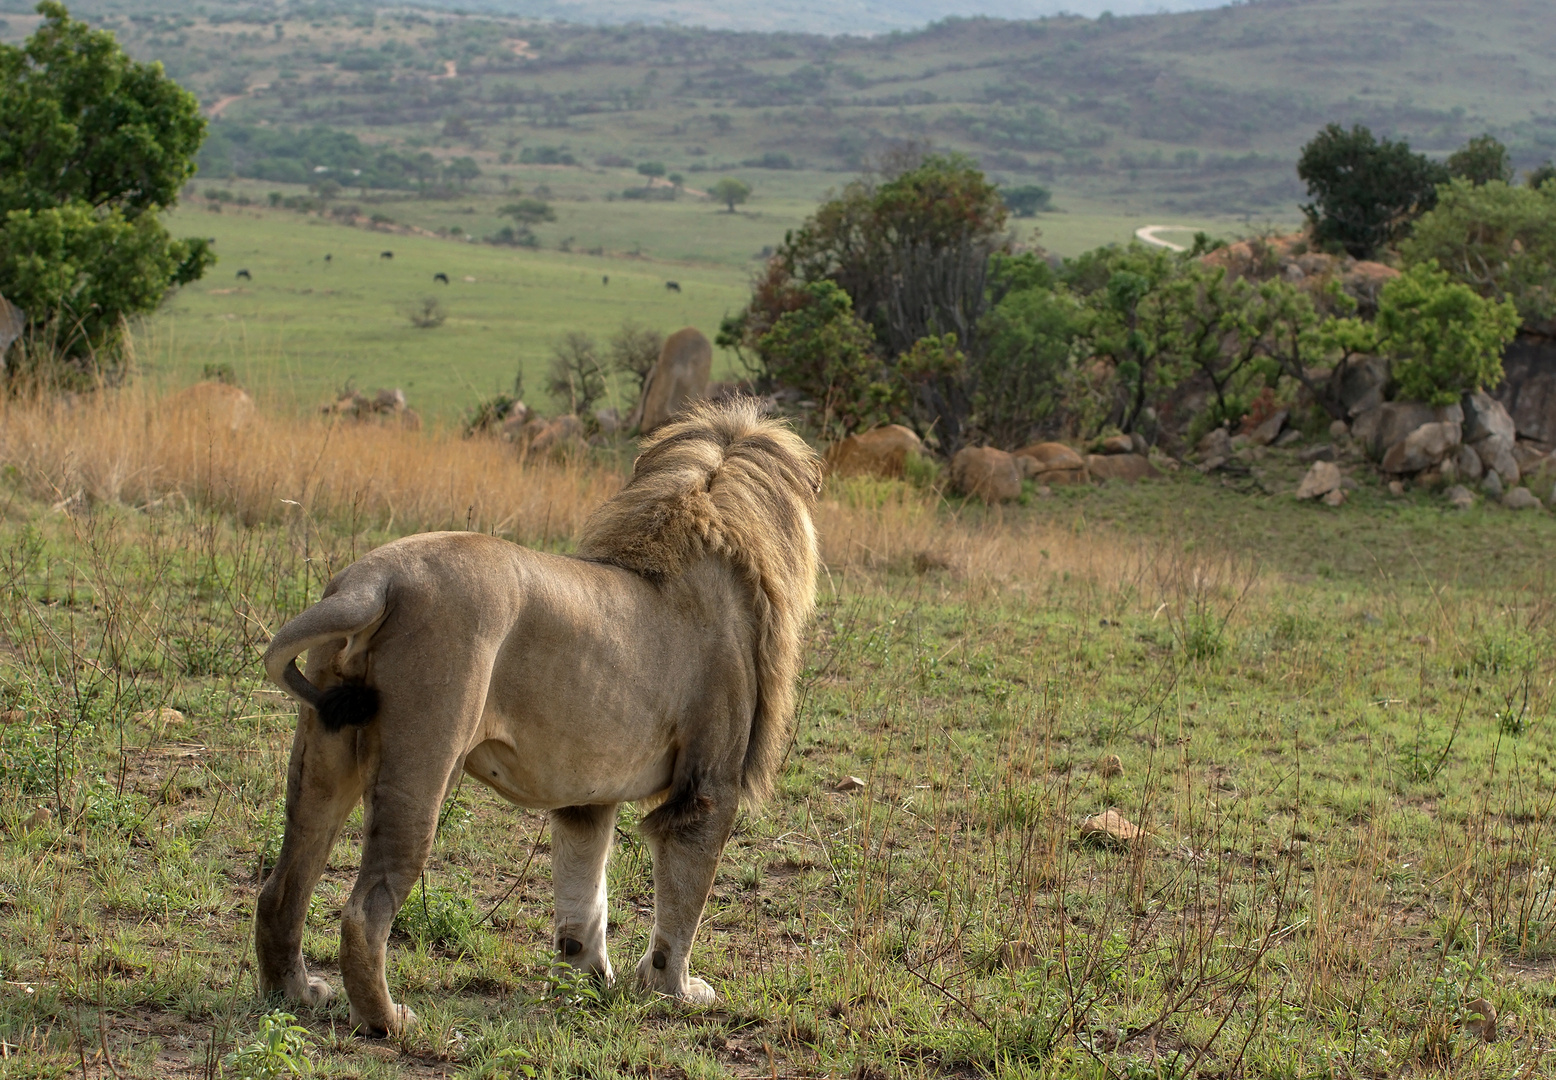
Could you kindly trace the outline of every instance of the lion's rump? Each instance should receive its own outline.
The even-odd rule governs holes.
[[[821,475],[820,460],[804,442],[783,424],[763,417],[754,399],[701,404],[662,427],[644,444],[625,489],[599,507],[583,526],[578,555],[619,566],[661,582],[681,576],[697,559],[725,558],[748,585],[758,628],[756,662],[759,691],[743,768],[743,786],[750,799],[766,795],[789,738],[804,630],[813,609],[818,554],[811,514]]]

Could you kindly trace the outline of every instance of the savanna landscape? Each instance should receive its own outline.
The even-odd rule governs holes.
[[[1538,398],[1556,295],[1556,184],[1540,168],[1556,146],[1539,8],[1326,0],[1111,19],[959,20],[868,38],[569,23],[361,3],[163,5],[102,1],[70,10],[139,60],[165,63],[145,114],[171,147],[131,185],[89,168],[51,171],[15,147],[55,84],[0,67],[0,289],[27,317],[6,353],[0,440],[0,1076],[1259,1078],[1548,1075],[1556,1048],[1556,917],[1550,544],[1556,432]],[[691,961],[718,999],[696,1006],[642,991],[631,970],[654,925],[644,806],[623,806],[608,870],[612,986],[568,968],[553,939],[550,815],[510,805],[467,776],[443,803],[431,858],[393,923],[387,980],[419,1021],[381,1040],[353,1031],[345,998],[312,1008],[258,992],[255,901],[279,853],[296,708],[258,663],[268,639],[366,551],[421,531],[476,531],[567,556],[588,516],[630,478],[661,340],[683,326],[706,335],[714,393],[755,393],[833,463],[814,509],[822,561],[788,746],[770,799],[740,811],[710,893]],[[340,918],[367,838],[360,808],[350,816],[307,913],[303,957],[338,990]],[[895,423],[914,448],[879,467],[852,468],[840,447]],[[141,153],[83,113],[59,154]],[[62,16],[11,4],[0,35],[13,48]],[[404,395],[389,416],[341,407],[383,389]],[[1342,157],[1374,179],[1360,195],[1331,182]],[[68,71],[100,40],[69,36],[52,63]],[[1131,242],[1151,224],[1182,249]],[[726,178],[747,190],[726,205],[710,194]]]

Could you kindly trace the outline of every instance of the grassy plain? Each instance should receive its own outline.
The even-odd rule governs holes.
[[[818,517],[825,559],[794,747],[770,805],[742,817],[719,874],[693,962],[722,998],[705,1011],[561,980],[550,972],[548,850],[544,821],[465,783],[448,804],[435,854],[391,941],[391,981],[424,1020],[406,1037],[377,1045],[350,1038],[343,1004],[298,1016],[297,1051],[320,1076],[721,1076],[1344,1077],[1533,1077],[1549,1071],[1556,995],[1556,838],[1552,835],[1550,518],[1390,497],[1366,482],[1338,512],[1290,500],[1296,460],[1274,452],[1234,487],[1190,473],[1133,486],[1067,490],[993,511],[898,483],[839,482],[825,492]],[[563,463],[520,461],[500,443],[270,416],[238,431],[137,390],[67,408],[8,404],[0,418],[0,705],[0,1042],[0,1076],[264,1076],[263,1036],[275,1003],[254,998],[249,922],[258,877],[274,851],[291,713],[254,662],[267,633],[314,598],[331,572],[376,542],[417,529],[466,526],[563,552],[583,515],[620,482],[626,447]],[[648,934],[649,866],[628,810],[611,867],[611,948],[623,968]],[[334,980],[335,931],[362,837],[355,819],[330,862],[304,941],[310,962]],[[1116,847],[1082,839],[1081,820],[1113,807],[1147,831]],[[1482,997],[1501,1013],[1494,1044],[1468,1030]],[[830,790],[848,774],[866,782],[851,795]]]

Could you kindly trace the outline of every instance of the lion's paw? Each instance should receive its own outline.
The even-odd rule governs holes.
[[[404,1033],[416,1023],[417,1017],[409,1007],[393,1003],[390,1012],[390,1020],[387,1024],[365,1020],[359,1016],[353,1007],[349,1021],[355,1033],[370,1038],[386,1038]]]
[[[318,977],[309,977],[306,982],[304,991],[300,998],[301,1002],[310,1007],[319,1007],[328,1003],[334,996],[334,990],[326,980]]]

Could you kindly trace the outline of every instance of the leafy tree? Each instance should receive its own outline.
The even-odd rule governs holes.
[[[1014,446],[1026,442],[1032,431],[1063,409],[1074,365],[1074,345],[1083,324],[1084,311],[1075,297],[1062,287],[1056,287],[1049,274],[1049,280],[1031,281],[1006,293],[993,306],[980,324],[981,347],[971,362],[973,425],[997,445]]]
[[[646,387],[647,380],[657,363],[663,346],[663,335],[659,330],[628,320],[623,322],[608,344],[610,366],[614,371],[630,376],[636,384],[635,402]]]
[[[1455,282],[1434,262],[1417,263],[1383,287],[1375,327],[1379,348],[1396,357],[1392,370],[1402,396],[1440,406],[1457,402],[1464,393],[1495,385],[1502,379],[1501,353],[1517,332],[1518,316],[1513,303],[1486,300],[1465,284]]]
[[[526,197],[515,202],[499,207],[497,213],[501,216],[512,218],[519,225],[527,228],[538,224],[556,221],[556,215],[550,204],[540,199],[530,197]]]
[[[452,158],[444,167],[444,172],[447,177],[452,180],[462,189],[468,187],[469,183],[481,175],[481,171],[474,159],[468,156]]]
[[[717,181],[710,190],[712,197],[726,205],[728,212],[734,213],[737,205],[745,203],[753,192],[750,185],[736,178],[725,177]]]
[[[1514,172],[1507,147],[1491,135],[1484,134],[1471,140],[1448,158],[1445,164],[1451,177],[1464,179],[1477,186],[1493,181],[1512,183]]]
[[[1004,202],[1009,211],[1019,217],[1031,217],[1040,212],[1050,209],[1051,203],[1051,193],[1049,189],[1039,185],[1024,185],[1003,191]]]
[[[1401,245],[1401,252],[1409,263],[1436,262],[1455,280],[1472,287],[1482,298],[1513,301],[1526,327],[1546,335],[1556,334],[1556,182],[1539,188],[1513,186],[1498,179],[1479,186],[1466,179],[1457,179],[1440,189],[1438,205],[1418,221],[1411,237]]]
[[[44,19],[33,36],[19,47],[0,45],[0,291],[27,312],[37,338],[80,371],[89,370],[98,357],[112,364],[125,318],[154,309],[170,287],[198,279],[215,260],[206,239],[172,240],[157,213],[175,202],[181,186],[194,172],[193,158],[206,128],[195,97],[165,77],[160,65],[133,62],[110,35],[71,19],[62,3],[46,0],[37,9]]]
[[[1364,260],[1405,234],[1413,220],[1436,204],[1436,186],[1448,179],[1447,168],[1411,151],[1405,141],[1376,140],[1368,128],[1357,124],[1350,131],[1331,123],[1304,147],[1297,170],[1314,202],[1302,206],[1320,243],[1337,243],[1353,256]]]
[[[1525,179],[1526,186],[1536,189],[1540,189],[1551,180],[1556,179],[1556,163],[1548,160],[1535,169],[1527,173]]]
[[[641,162],[637,167],[637,172],[651,182],[654,178],[663,177],[666,173],[666,167],[662,162],[652,161]]]

